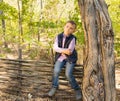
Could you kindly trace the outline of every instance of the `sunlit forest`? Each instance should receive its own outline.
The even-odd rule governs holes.
[[[0,42],[1,48],[0,53],[0,57],[5,58],[10,58],[17,59],[15,58],[30,59],[42,59],[40,58],[50,59],[51,52],[53,43],[55,36],[63,31],[63,27],[66,21],[70,20],[74,20],[77,24],[77,29],[75,33],[75,34],[77,38],[77,47],[80,52],[79,52],[82,56],[82,50],[84,46],[84,34],[82,26],[80,13],[77,0],[25,0],[21,1],[17,0],[0,0],[0,20],[1,18],[0,27]],[[112,22],[115,35],[114,37],[115,39],[114,43],[115,51],[116,58],[120,56],[120,29],[119,31],[120,25],[120,0],[106,0],[108,7],[109,12]]]
[[[106,92],[111,94],[110,96],[115,97],[111,92],[117,90],[115,91],[118,97],[116,101],[119,101],[120,97],[120,0],[105,0],[108,6],[102,5],[103,9],[101,11],[105,9],[107,13],[107,11],[104,7],[108,7],[109,16],[104,11],[104,16],[106,19],[101,17],[97,23],[92,30],[98,32],[88,39],[96,39],[91,41],[98,42],[96,46],[97,46],[96,50],[91,49],[90,52],[93,53],[88,55],[89,59],[85,53],[86,46],[85,41],[86,43],[85,36],[85,28],[83,24],[82,15],[78,2],[79,0],[0,0],[0,47],[1,45],[0,52],[0,101],[75,101],[74,95],[72,91],[68,85],[67,86],[68,82],[63,75],[64,71],[60,74],[60,90],[56,96],[52,99],[45,97],[50,87],[52,80],[52,76],[54,64],[55,51],[53,49],[53,44],[56,36],[63,31],[64,26],[66,22],[71,20],[75,22],[77,26],[76,30],[74,34],[77,39],[75,50],[76,49],[78,53],[78,59],[74,74],[79,84],[82,85],[82,80],[86,80],[85,85],[89,89],[85,91],[90,94],[91,99],[94,99],[90,90],[92,91],[98,90],[102,94],[98,89],[98,86],[94,85],[97,84],[95,80],[97,81],[99,86],[102,88],[104,94],[100,96],[106,96],[105,94]],[[104,22],[100,24],[100,28],[98,22],[106,20],[110,15],[111,21],[106,21],[108,25],[102,29],[101,27]],[[112,34],[105,37],[106,39],[101,41],[98,37],[99,37],[98,33],[103,34],[103,40],[105,34]],[[86,73],[87,78],[83,79],[84,73],[84,69],[88,69]],[[94,9],[96,10],[95,17],[99,12],[96,11],[100,9],[95,8],[97,4],[94,4]],[[109,46],[108,48],[103,46],[104,42],[108,42]],[[104,88],[105,84],[112,85],[112,87]],[[93,3],[98,1],[103,3],[104,0],[93,0]],[[99,56],[93,57],[96,51],[98,52]],[[89,44],[88,51],[90,47],[94,47],[94,44]],[[96,101],[107,101],[107,100],[100,100],[100,97],[96,96],[99,100]],[[87,13],[84,17],[84,19],[88,19]],[[116,86],[114,90],[114,83],[114,79],[116,82]],[[106,31],[106,33],[101,33],[98,31]],[[92,89],[92,85],[96,87],[96,89]],[[93,19],[89,19],[88,24],[90,20],[94,23]],[[91,67],[86,63],[89,61]],[[106,78],[108,77],[109,79],[104,80],[103,77]],[[110,92],[106,90],[106,88],[112,91]],[[111,27],[110,22],[112,22],[112,29]],[[94,101],[92,100],[83,100],[86,101]],[[107,30],[107,28],[111,28],[111,30]],[[86,11],[89,11],[90,6]],[[91,60],[95,60],[91,63],[90,62]],[[90,0],[85,1],[89,3]],[[105,47],[104,48],[103,51],[101,47]],[[108,71],[108,75],[107,76],[106,71]],[[94,83],[90,85],[89,82]],[[108,100],[108,101],[112,101],[113,100]],[[109,47],[111,50],[109,51]],[[86,68],[83,67],[86,66]]]

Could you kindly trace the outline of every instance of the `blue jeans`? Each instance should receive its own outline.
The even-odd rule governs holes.
[[[54,71],[52,85],[53,87],[58,88],[59,82],[59,75],[61,71],[65,64],[66,64],[65,69],[65,74],[67,78],[70,83],[72,88],[75,90],[81,89],[80,88],[73,75],[73,70],[75,66],[75,63],[70,63],[64,60],[65,61],[59,62],[61,61],[56,61],[54,68]]]

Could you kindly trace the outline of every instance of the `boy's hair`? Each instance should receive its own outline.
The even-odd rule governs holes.
[[[75,29],[77,27],[76,23],[74,21],[70,20],[66,22],[67,23],[65,24],[70,23],[73,25],[75,25]]]

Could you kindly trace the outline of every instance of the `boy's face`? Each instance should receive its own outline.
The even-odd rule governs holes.
[[[64,27],[64,34],[68,36],[73,33],[75,32],[75,28],[76,26],[75,25],[70,23],[66,23],[66,25]]]

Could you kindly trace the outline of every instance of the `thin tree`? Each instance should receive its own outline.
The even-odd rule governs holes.
[[[84,64],[84,68],[83,87],[83,101],[115,101],[116,97],[115,84],[115,72],[114,53],[114,43],[113,45],[114,37],[114,32],[113,32],[111,20],[108,11],[108,7],[104,0],[78,0],[78,2],[80,9],[82,21],[83,29],[84,27],[85,39],[85,45]]]
[[[22,11],[21,13],[22,9],[22,0],[17,0],[18,8],[18,16],[19,20],[18,18],[19,24],[19,37],[18,50],[18,58],[21,59],[22,59],[22,49],[21,44],[23,41],[23,34],[22,21]],[[20,5],[20,3],[21,3],[21,4]]]
[[[40,2],[40,13],[39,18],[40,16],[39,21],[40,24],[42,21],[43,17],[42,13],[43,5],[43,0],[38,1]],[[38,29],[38,43],[40,40],[40,33],[43,31],[41,30],[40,29],[40,25],[39,23]]]
[[[2,20],[1,18],[2,24],[2,31],[3,35],[4,47],[7,48],[8,46],[7,42],[6,41],[6,26],[4,17],[4,13],[1,9],[0,11],[0,15],[2,15]],[[0,0],[0,3],[4,2],[2,1],[4,0]]]
[[[33,26],[31,24],[33,20],[34,11],[34,7],[33,2],[35,1],[31,0],[33,1],[30,1],[30,6],[29,10],[30,9],[29,14],[30,18],[29,23],[30,23],[29,26],[30,36],[34,31],[33,30]],[[31,44],[29,41],[28,46],[30,48],[28,48],[30,51]]]

